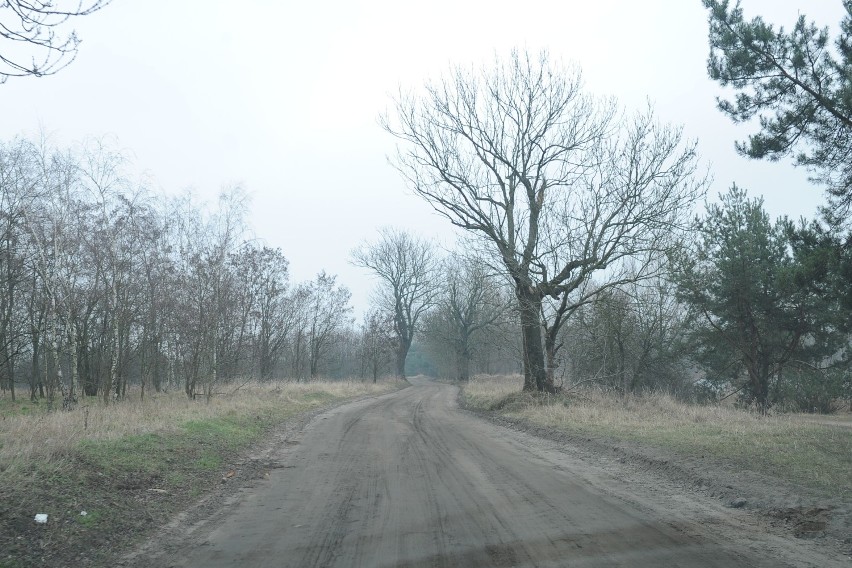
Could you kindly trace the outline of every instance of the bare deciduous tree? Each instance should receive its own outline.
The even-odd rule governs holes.
[[[362,376],[371,376],[374,384],[390,363],[393,356],[395,341],[393,334],[393,319],[387,314],[379,310],[374,310],[365,315],[360,337],[360,346],[361,372]]]
[[[246,293],[248,316],[252,321],[249,332],[255,337],[254,355],[260,379],[271,379],[282,353],[291,325],[287,303],[289,263],[280,250],[267,247],[257,248],[252,245],[245,245],[233,262]]]
[[[660,278],[630,282],[621,286],[607,289],[596,295],[594,301],[579,308],[578,315],[560,335],[580,349],[567,359],[564,377],[575,383],[592,381],[612,388],[623,394],[629,394],[641,389],[657,389],[672,392],[683,391],[691,384],[691,380],[686,338],[694,322],[686,306],[677,301],[672,285]]]
[[[348,316],[348,291],[330,276],[289,289],[288,262],[281,251],[245,241],[245,195],[237,188],[224,194],[213,211],[189,196],[160,199],[125,174],[125,159],[106,144],[81,144],[70,150],[59,150],[43,139],[37,143],[21,139],[0,146],[0,395],[14,395],[15,379],[28,378],[31,398],[46,398],[51,406],[61,397],[61,406],[69,409],[80,396],[125,397],[130,384],[158,390],[183,387],[188,397],[212,396],[216,387],[235,378],[269,378],[289,364],[295,377],[306,377],[311,369],[337,377],[353,373],[358,341]]]
[[[27,277],[25,242],[25,210],[34,198],[32,184],[28,170],[31,163],[27,144],[20,140],[8,145],[0,145],[0,391],[9,390],[13,403],[16,398],[15,385],[17,360],[23,347],[24,312],[20,307],[24,300]]]
[[[309,336],[310,354],[310,378],[316,378],[319,374],[320,364],[330,348],[335,335],[349,322],[349,315],[352,310],[350,305],[351,293],[346,287],[336,283],[336,276],[326,274],[323,270],[309,286],[310,294]]]
[[[53,74],[69,65],[76,57],[80,41],[73,29],[68,35],[56,33],[72,17],[89,15],[109,4],[112,0],[91,0],[87,2],[80,0],[8,0],[0,3],[0,39],[5,40],[0,51],[0,83],[7,81],[9,77],[34,76],[39,77]]]
[[[697,160],[693,145],[682,145],[680,130],[655,123],[650,111],[630,118],[619,116],[612,100],[597,101],[582,94],[579,72],[551,64],[545,53],[538,58],[514,51],[508,60],[478,71],[455,70],[447,79],[427,84],[424,94],[400,94],[395,101],[395,114],[383,116],[383,127],[400,141],[395,163],[415,191],[455,225],[471,232],[514,282],[524,345],[525,390],[551,391],[555,388],[546,368],[541,329],[542,298],[558,299],[575,291],[594,274],[613,272],[621,262],[654,252],[667,237],[683,227],[684,211],[704,194],[704,181],[693,177]]]
[[[434,311],[429,318],[429,333],[454,354],[456,366],[456,380],[465,381],[469,380],[471,364],[475,351],[477,337],[502,319],[509,306],[508,298],[505,298],[498,279],[480,259],[452,256],[444,262],[442,279],[443,285]]]
[[[372,270],[381,282],[375,297],[377,305],[393,317],[394,331],[396,342],[396,372],[399,377],[405,377],[405,362],[421,317],[431,307],[437,294],[436,277],[437,262],[433,245],[428,241],[414,236],[406,232],[392,229],[383,229],[377,242],[363,244],[352,252],[352,264]]]

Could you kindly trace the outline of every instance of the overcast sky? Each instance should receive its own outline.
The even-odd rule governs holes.
[[[266,0],[116,0],[102,11],[72,23],[83,41],[76,62],[53,77],[11,79],[0,88],[3,112],[0,134],[4,140],[45,129],[59,145],[108,134],[131,154],[137,172],[148,172],[163,191],[177,194],[191,187],[201,200],[213,201],[223,186],[240,183],[252,197],[250,223],[255,234],[271,246],[280,247],[290,262],[294,281],[308,280],[322,269],[339,275],[340,281],[350,287],[358,314],[366,308],[373,282],[365,272],[348,264],[350,250],[364,239],[374,239],[379,226],[394,225],[452,244],[449,224],[409,191],[387,160],[395,141],[377,126],[377,116],[389,106],[389,95],[401,87],[417,87],[455,64],[470,65],[516,48],[548,49],[552,57],[579,64],[590,92],[616,96],[627,108],[642,107],[650,99],[660,120],[682,125],[687,136],[699,140],[699,150],[715,179],[710,195],[724,191],[734,181],[754,194],[764,194],[770,215],[812,216],[823,199],[821,190],[810,186],[805,172],[784,164],[749,162],[735,154],[732,144],[753,129],[733,125],[714,108],[719,89],[706,78],[707,22],[700,0],[607,0],[447,1],[352,0],[301,2]],[[747,17],[758,16],[790,28],[801,10],[822,25],[837,26],[843,13],[841,0],[741,0]]]

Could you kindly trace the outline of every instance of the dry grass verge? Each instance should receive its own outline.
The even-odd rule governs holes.
[[[821,422],[814,421],[813,417],[797,415],[762,416],[729,407],[688,405],[662,393],[621,398],[592,389],[560,396],[535,396],[521,392],[522,377],[476,377],[464,388],[463,402],[472,409],[497,411],[506,417],[573,434],[623,440],[665,449],[682,455],[720,460],[742,469],[794,483],[823,496],[845,500],[852,499],[852,429],[844,426],[844,418]]]
[[[248,384],[230,394],[214,397],[209,404],[202,400],[190,401],[181,393],[158,394],[141,401],[136,397],[108,406],[95,399],[85,401],[71,412],[47,412],[37,405],[0,399],[0,567],[98,565],[117,550],[169,518],[176,511],[214,486],[228,473],[231,461],[262,438],[272,427],[294,417],[348,399],[387,392],[406,384],[392,380],[376,384],[354,381],[300,383],[280,382]],[[48,524],[40,525],[33,522],[36,513],[48,513]]]

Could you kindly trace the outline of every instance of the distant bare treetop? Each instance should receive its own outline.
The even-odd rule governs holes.
[[[380,239],[374,243],[363,243],[352,252],[352,264],[369,269],[382,281],[375,297],[380,309],[392,317],[396,343],[397,373],[399,377],[405,378],[405,362],[421,317],[433,306],[438,292],[438,287],[435,281],[438,263],[434,243],[400,230],[387,228],[380,230]]]
[[[80,0],[0,0],[0,36],[4,41],[0,50],[0,83],[6,82],[9,77],[34,76],[39,77],[56,73],[71,63],[76,57],[80,41],[73,29],[67,34],[59,32],[62,26],[72,17],[89,15],[109,4],[112,0],[91,0],[87,2]]]

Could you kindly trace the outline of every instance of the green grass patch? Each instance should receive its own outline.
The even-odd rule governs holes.
[[[81,514],[77,518],[77,522],[81,525],[87,528],[93,528],[97,526],[99,521],[101,518],[101,513],[97,511],[85,511],[85,516],[81,510]]]
[[[145,434],[125,437],[114,440],[85,440],[80,442],[75,453],[78,459],[91,467],[94,471],[108,475],[130,471],[141,473],[160,472],[163,465],[163,458],[179,444],[179,438],[172,436],[162,436],[158,434]]]
[[[258,417],[230,415],[225,417],[200,421],[192,421],[185,423],[182,427],[187,437],[201,443],[209,443],[221,447],[232,448],[240,446],[253,439],[263,432],[264,428],[277,418],[276,416]]]
[[[6,418],[16,416],[31,416],[36,414],[45,412],[47,407],[47,403],[33,403],[27,398],[18,398],[13,403],[9,397],[0,398],[0,417]]]
[[[204,452],[201,456],[194,461],[194,468],[202,472],[208,472],[217,470],[221,468],[223,460],[219,455],[213,452]]]
[[[166,484],[173,486],[182,486],[187,483],[187,475],[180,471],[169,471],[165,476]]]
[[[314,402],[326,402],[334,399],[335,397],[332,393],[320,391],[318,392],[306,393],[303,398],[305,402],[309,403]]]

